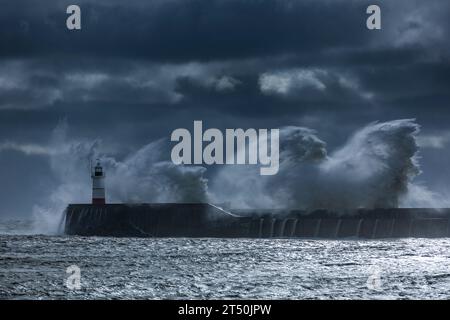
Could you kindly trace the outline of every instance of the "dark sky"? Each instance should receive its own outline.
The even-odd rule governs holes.
[[[450,180],[450,150],[450,18],[450,2],[446,0],[345,1],[335,0],[269,0],[157,0],[36,1],[8,0],[0,4],[0,177],[0,216],[25,215],[43,198],[55,182],[48,159],[52,151],[48,146],[51,132],[62,118],[68,120],[70,137],[84,139],[101,139],[103,150],[119,158],[158,138],[168,138],[174,129],[182,127],[191,128],[193,119],[203,120],[205,127],[234,128],[275,128],[286,125],[299,125],[315,129],[331,150],[343,143],[354,130],[370,122],[414,117],[423,128],[420,138],[423,174],[420,178],[432,188],[445,188]],[[82,31],[69,31],[66,27],[66,6],[78,3],[82,12]],[[382,11],[382,29],[373,31],[366,29],[366,9],[369,4],[378,4]]]

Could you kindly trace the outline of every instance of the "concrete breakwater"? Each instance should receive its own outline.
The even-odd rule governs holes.
[[[450,237],[450,209],[410,208],[370,209],[360,209],[340,211],[326,210],[303,211],[299,210],[235,210],[227,211],[211,204],[193,203],[195,204],[108,204],[104,205],[72,204],[66,208],[65,233],[71,235],[133,237],[198,237],[253,238],[355,238],[370,239],[416,237]]]
[[[166,204],[108,204],[104,205],[74,204],[69,205],[66,210],[65,233],[71,235],[96,236],[141,237],[241,237],[247,235],[250,229],[251,217],[243,218],[223,210],[213,205],[197,203],[189,204],[179,204],[170,203]]]

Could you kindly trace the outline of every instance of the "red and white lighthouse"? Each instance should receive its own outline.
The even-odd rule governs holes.
[[[105,175],[102,167],[99,160],[97,160],[97,163],[94,169],[91,173],[92,181],[92,204],[100,205],[105,204]]]

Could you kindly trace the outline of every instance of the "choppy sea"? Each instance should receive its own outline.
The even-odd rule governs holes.
[[[275,239],[243,239],[131,238],[113,238],[37,235],[23,234],[20,222],[0,224],[0,298],[7,299],[250,299],[450,299],[450,239],[341,240]],[[80,279],[74,282],[73,275]]]

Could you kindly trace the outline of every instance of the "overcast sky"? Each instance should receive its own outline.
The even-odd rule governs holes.
[[[158,138],[168,138],[174,129],[182,127],[192,128],[192,120],[203,120],[205,127],[236,128],[275,128],[286,125],[298,125],[315,129],[331,150],[343,143],[354,130],[370,122],[414,117],[422,127],[422,181],[433,188],[442,188],[449,184],[450,110],[450,2],[446,0],[339,1],[243,0],[160,0],[42,1],[6,0],[0,5],[0,216],[25,215],[44,197],[55,182],[48,159],[52,151],[47,148],[51,133],[60,119],[67,119],[70,137],[84,139],[101,139],[104,152],[121,157]],[[69,31],[66,27],[66,6],[78,3],[82,12],[82,31]],[[366,10],[368,4],[378,4],[382,11],[382,30],[366,30]]]

